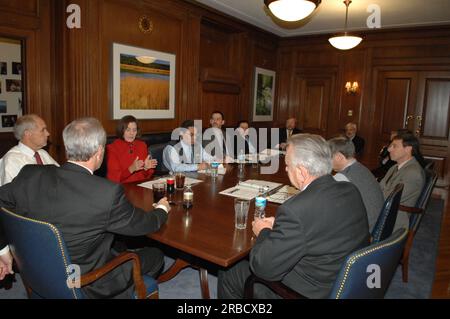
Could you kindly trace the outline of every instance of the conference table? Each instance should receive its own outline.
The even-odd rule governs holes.
[[[234,186],[240,181],[255,179],[269,181],[289,185],[289,181],[285,168],[284,157],[279,157],[279,168],[275,174],[260,174],[261,165],[245,163],[244,170],[239,173],[238,164],[226,164],[226,173],[213,178],[209,174],[191,173],[185,175],[203,181],[191,187],[194,193],[194,203],[191,209],[185,210],[182,205],[182,190],[177,190],[171,199],[177,204],[172,206],[167,222],[156,232],[148,235],[148,237],[162,244],[175,249],[178,253],[174,264],[157,279],[161,283],[173,278],[184,268],[190,266],[200,271],[200,281],[203,299],[209,298],[208,273],[204,261],[224,268],[228,268],[248,255],[254,243],[255,239],[252,229],[252,225],[254,209],[254,200],[251,201],[248,216],[246,229],[240,230],[235,228],[234,217],[234,197],[218,194],[224,190]],[[126,196],[132,204],[147,211],[153,210],[153,197],[152,190],[140,186],[136,183],[124,184]],[[274,216],[279,205],[268,202],[266,209],[266,217]]]

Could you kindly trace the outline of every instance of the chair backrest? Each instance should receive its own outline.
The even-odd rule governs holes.
[[[438,178],[437,173],[432,170],[425,169],[425,183],[417,201],[415,207],[425,210],[431,197],[432,192]],[[418,227],[422,218],[423,214],[410,214],[409,228],[416,231]]]
[[[67,268],[71,263],[63,238],[57,228],[51,224],[35,220],[18,215],[4,208],[0,209],[0,219],[13,256],[16,262],[22,278],[29,289],[31,289],[30,296],[32,298],[67,299],[79,299],[84,297],[80,289],[68,287],[67,282],[69,269]]]
[[[163,162],[163,152],[168,143],[163,143],[159,144],[151,145],[148,149],[148,153],[151,154],[152,158],[157,160],[158,162],[157,166],[154,171],[160,175],[165,174],[167,174],[169,171],[165,166]]]
[[[330,299],[364,299],[383,298],[388,287],[396,270],[400,260],[407,237],[408,231],[403,228],[397,230],[394,234],[387,239],[378,243],[370,245],[353,253],[347,257],[338,275],[331,292]]]
[[[400,183],[396,186],[392,192],[386,199],[376,223],[372,231],[372,243],[377,243],[387,238],[391,235],[395,225],[396,221],[401,198],[404,185]]]
[[[433,170],[435,165],[435,162],[432,160],[428,160],[430,159],[426,160],[424,161],[426,161],[426,165],[424,167],[425,170]]]

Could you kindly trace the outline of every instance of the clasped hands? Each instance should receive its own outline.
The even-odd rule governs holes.
[[[255,218],[253,222],[252,223],[252,227],[253,233],[257,236],[258,236],[261,230],[265,228],[273,229],[274,219],[274,217],[268,217],[266,218]]]
[[[132,173],[143,169],[145,170],[152,169],[156,167],[158,163],[156,159],[152,159],[149,154],[144,161],[139,159],[139,157],[136,157],[136,158],[133,162],[129,168],[129,171]]]

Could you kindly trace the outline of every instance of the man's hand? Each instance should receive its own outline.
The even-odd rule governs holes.
[[[148,155],[144,162],[144,168],[145,170],[152,169],[156,167],[158,163],[156,159],[154,159],[150,158],[150,155]]]
[[[10,253],[10,252],[5,253],[7,254],[1,255],[0,256],[0,280],[2,280],[4,279],[6,275],[10,274],[14,274],[14,273],[12,269],[13,259],[11,254]]]
[[[167,199],[167,197],[163,197],[157,204],[156,206],[159,205],[164,205],[166,207],[167,211],[168,212],[169,212],[171,208]]]
[[[139,161],[139,157],[136,157],[136,158],[133,162],[129,168],[130,173],[134,173],[135,172],[143,169],[144,167],[144,161],[140,160]]]
[[[261,230],[265,228],[273,229],[274,219],[274,217],[273,217],[264,218],[264,219],[256,218],[252,223],[252,229],[255,235],[258,236]]]
[[[198,164],[197,169],[198,171],[203,170],[205,170],[209,168],[209,164],[205,162],[201,162],[203,163]]]

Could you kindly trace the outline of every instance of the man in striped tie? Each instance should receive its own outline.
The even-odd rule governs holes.
[[[49,133],[47,129],[46,124],[40,117],[34,114],[29,114],[19,118],[15,124],[14,129],[14,134],[19,143],[8,151],[3,158],[0,164],[0,186],[10,182],[19,173],[23,166],[30,164],[46,165],[51,164],[59,166],[57,162],[43,149],[47,144]]]

